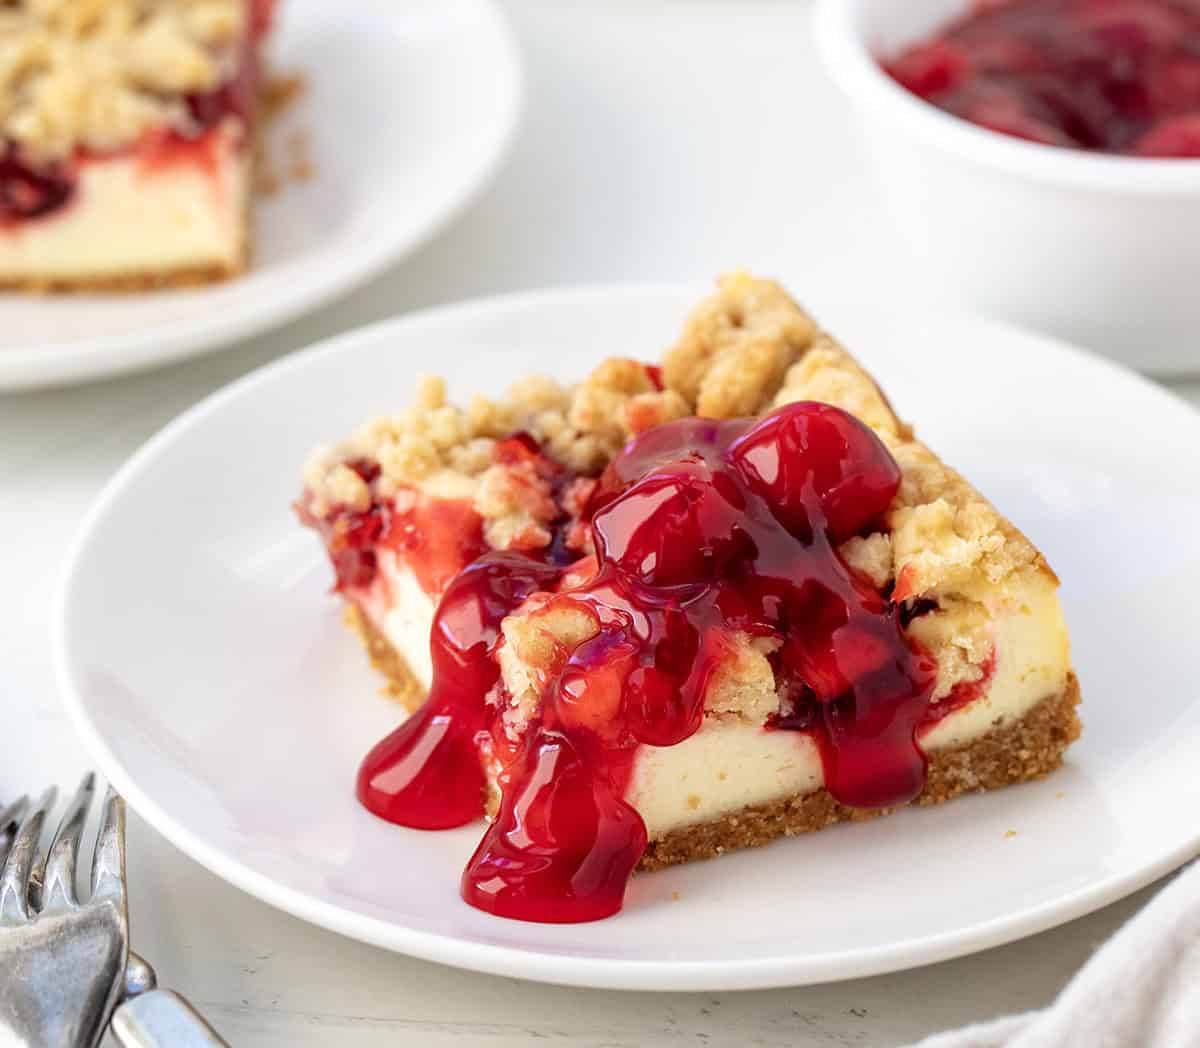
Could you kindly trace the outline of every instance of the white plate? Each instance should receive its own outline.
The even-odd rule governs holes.
[[[268,131],[274,154],[286,159],[288,137],[298,130],[306,136],[315,177],[306,182],[292,182],[256,203],[254,264],[247,274],[231,282],[196,289],[139,294],[33,297],[6,294],[0,301],[0,390],[69,382],[135,369],[212,349],[285,322],[362,283],[421,244],[467,204],[495,170],[514,132],[520,107],[521,69],[511,34],[491,0],[356,0],[347,4],[321,0],[282,0],[279,28],[272,42],[273,65],[282,71],[303,73],[308,88],[297,104]]]
[[[543,926],[491,918],[461,903],[456,884],[480,828],[428,834],[384,824],[357,806],[352,789],[357,762],[398,717],[340,618],[322,551],[289,511],[309,446],[337,438],[368,415],[406,403],[420,366],[452,375],[453,392],[498,391],[517,375],[539,370],[574,378],[613,351],[653,358],[675,333],[695,291],[610,289],[542,294],[438,310],[350,334],[254,373],[188,411],[133,457],[99,498],[70,557],[56,615],[56,660],[68,705],[96,760],[138,811],[171,841],[224,878],[278,907],[358,939],[454,965],[554,982],[641,989],[725,989],[815,982],[904,968],[999,944],[1081,915],[1141,886],[1190,857],[1200,841],[1200,717],[1195,670],[1196,594],[1200,589],[1200,416],[1141,378],[1047,339],[978,321],[828,307],[819,313],[880,377],[902,413],[1035,538],[1059,572],[1083,690],[1085,733],[1065,768],[1048,780],[634,879],[623,914],[591,925]]]

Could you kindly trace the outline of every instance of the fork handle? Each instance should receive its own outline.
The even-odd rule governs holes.
[[[111,1031],[123,1048],[231,1048],[183,997],[173,991],[154,989],[127,1000],[114,1011],[111,1022]]]

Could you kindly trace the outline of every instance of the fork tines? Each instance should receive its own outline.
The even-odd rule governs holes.
[[[55,803],[57,792],[52,786],[32,806],[24,796],[0,811],[0,925],[25,922],[38,913],[75,909],[79,904],[76,888],[77,861],[87,815],[95,790],[95,776],[88,772],[74,794],[42,862],[35,864],[45,822]],[[106,798],[93,856],[91,883],[93,901],[111,900],[121,905],[124,897],[124,808],[120,797],[110,789]]]

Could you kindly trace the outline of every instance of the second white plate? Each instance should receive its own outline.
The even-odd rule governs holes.
[[[1200,842],[1199,706],[1194,651],[1200,571],[1200,416],[1145,380],[1050,340],[974,320],[817,306],[821,318],[853,348],[929,442],[963,470],[1042,547],[1059,574],[1083,692],[1085,732],[1064,769],[1046,780],[633,879],[625,912],[595,925],[543,926],[496,919],[465,906],[456,885],[480,828],[428,834],[384,824],[356,805],[352,789],[358,760],[398,719],[328,593],[330,574],[317,541],[292,518],[301,462],[313,444],[336,439],[365,417],[406,403],[422,367],[449,374],[455,395],[503,389],[517,375],[542,371],[573,379],[614,351],[652,359],[673,336],[697,291],[610,290],[539,295],[438,310],[355,333],[252,374],[189,411],[143,448],[113,480],[89,515],[70,561],[57,612],[56,658],[68,705],[99,765],[144,817],[184,851],[246,891],[318,924],[381,946],[460,966],[548,981],[636,989],[729,989],[815,982],[905,968],[995,945],[1079,916],[1145,884],[1195,853]]]
[[[512,136],[520,110],[521,70],[510,31],[491,0],[358,0],[344,5],[320,0],[283,0],[271,50],[280,71],[302,73],[308,87],[296,106],[268,131],[273,151],[286,159],[286,138],[303,134],[314,176],[257,201],[253,267],[239,279],[200,288],[124,295],[1,296],[0,301],[0,391],[71,382],[161,363],[217,347],[283,323],[359,285],[424,242],[465,205],[493,173]]]

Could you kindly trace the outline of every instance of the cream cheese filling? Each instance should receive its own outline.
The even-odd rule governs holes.
[[[809,792],[824,786],[823,766],[815,743],[806,734],[768,730],[739,718],[708,717],[698,732],[680,744],[668,748],[641,747],[626,797],[643,817],[651,840],[677,828],[710,821],[743,808]],[[1009,593],[994,615],[995,666],[979,697],[946,716],[922,736],[920,744],[925,753],[962,746],[1005,724],[1018,720],[1040,701],[1064,689],[1070,668],[1068,637],[1053,582],[1038,574],[1017,592]]]
[[[818,747],[807,734],[769,730],[738,715],[707,715],[699,732],[671,747],[641,746],[625,798],[641,813],[651,840],[684,826],[707,822],[751,806],[812,792],[825,784]],[[998,597],[992,613],[995,664],[978,698],[946,716],[922,736],[920,744],[926,753],[961,746],[1023,716],[1040,701],[1063,690],[1070,670],[1069,643],[1053,580],[1041,573],[1027,576]],[[428,641],[436,602],[419,586],[411,571],[390,551],[380,552],[380,580],[359,603],[426,689],[433,676]]]
[[[424,690],[429,691],[433,675],[430,640],[436,605],[434,599],[422,588],[414,574],[392,550],[380,549],[377,553],[378,574],[375,584],[355,597],[359,607],[405,661],[410,671]]]
[[[72,197],[61,210],[0,229],[0,280],[73,280],[163,273],[192,267],[239,267],[245,256],[245,217],[250,188],[250,165],[247,151],[239,146],[232,131],[218,130],[219,140],[213,144],[212,162],[179,158],[152,167],[136,152],[81,163]]]

